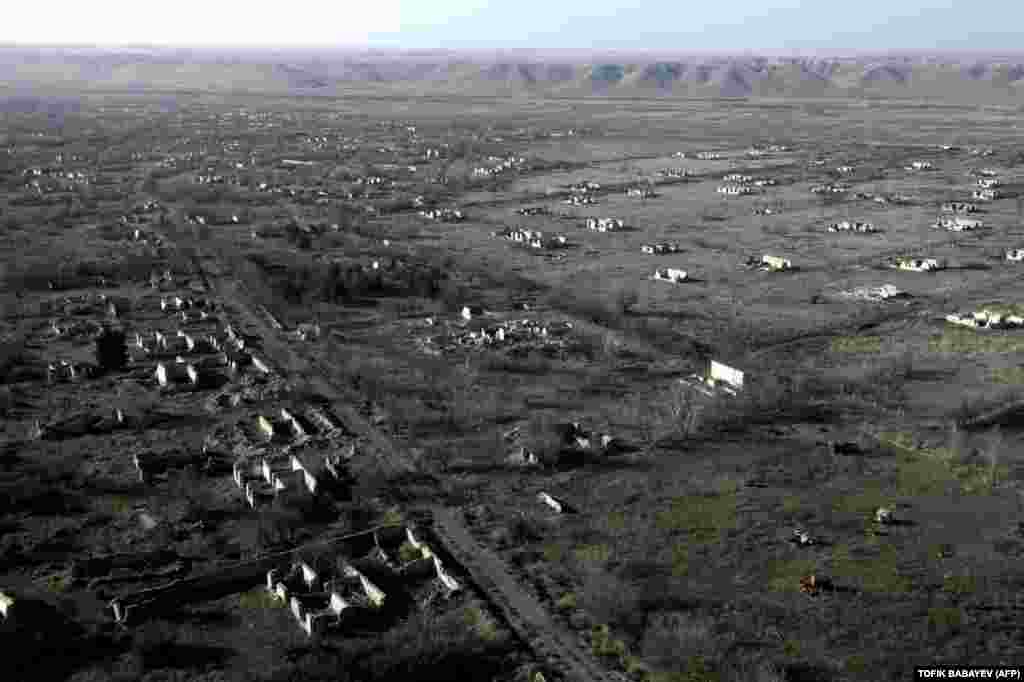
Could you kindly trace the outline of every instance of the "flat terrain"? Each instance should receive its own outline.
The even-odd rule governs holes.
[[[0,123],[0,275],[3,279],[0,369],[0,591],[15,597],[0,637],[16,655],[17,679],[444,680],[600,680],[903,680],[915,664],[1019,664],[1024,463],[1019,416],[1024,328],[978,329],[950,324],[944,316],[995,307],[1019,316],[1023,265],[1004,254],[1024,246],[1022,149],[1016,108],[926,105],[892,100],[730,100],[389,96],[299,98],[179,93],[170,108],[155,94],[81,95],[81,108],[58,119],[13,110]],[[388,601],[371,628],[336,618],[326,633],[306,637],[288,608],[265,589],[264,566],[331,563],[339,551],[387,587]],[[410,545],[381,539],[407,528],[428,543],[461,588],[449,590],[441,576],[411,580]],[[947,202],[973,202],[980,228],[957,233],[932,226]],[[147,589],[172,584],[177,591],[117,624],[109,600],[141,604]],[[734,392],[699,388],[712,360],[744,372]],[[263,460],[287,479],[293,457],[317,484],[264,485]],[[885,284],[903,293],[882,302],[844,298],[844,292]],[[500,235],[527,229],[566,239],[536,248]],[[897,258],[934,258],[944,267],[931,273],[894,269]],[[378,528],[370,548],[341,552],[338,539]],[[748,176],[752,194],[727,197],[717,191],[730,175]],[[764,255],[783,256],[795,267],[778,273],[746,265]],[[127,360],[96,350],[117,331],[125,332]],[[869,222],[875,233],[828,232],[839,221]],[[622,230],[588,230],[586,219],[620,218]],[[234,479],[239,470],[259,489],[251,506]],[[971,198],[989,176],[999,180],[996,199]],[[663,267],[687,271],[680,284],[652,278]],[[677,243],[676,253],[644,254],[641,246]],[[432,209],[459,209],[463,219],[432,219]],[[811,191],[827,182],[847,187],[829,196]],[[596,204],[565,203],[584,193]],[[158,362],[173,378],[160,386]],[[821,589],[800,589],[810,575]]]

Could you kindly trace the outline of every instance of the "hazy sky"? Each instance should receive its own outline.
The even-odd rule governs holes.
[[[853,0],[738,0],[724,1],[650,0],[630,3],[593,0],[291,0],[281,3],[234,0],[167,0],[159,3],[134,0],[52,0],[46,3],[16,1],[5,3],[0,29],[0,41],[22,43],[199,45],[358,46],[425,48],[567,48],[754,51],[768,49],[943,49],[1024,50],[1024,3],[1019,0]]]

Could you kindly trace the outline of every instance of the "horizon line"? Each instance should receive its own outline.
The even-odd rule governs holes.
[[[809,57],[853,58],[858,57],[934,57],[938,58],[961,56],[986,57],[1024,57],[1024,49],[1000,50],[973,48],[888,48],[880,49],[791,47],[729,49],[725,48],[699,48],[679,49],[675,48],[573,47],[452,47],[438,46],[424,47],[363,44],[226,44],[204,43],[140,43],[34,42],[0,41],[0,49],[46,50],[75,49],[101,50],[203,51],[328,52],[371,53],[401,55],[423,54],[437,56],[478,55],[499,55],[503,54],[549,56],[659,56],[788,57],[792,58]]]

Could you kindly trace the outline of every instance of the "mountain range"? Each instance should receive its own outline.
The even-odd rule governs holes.
[[[984,103],[1014,103],[1024,98],[1024,54],[1010,55],[893,53],[880,55],[743,55],[555,52],[418,50],[414,51],[373,50],[218,48],[133,48],[0,46],[0,86],[19,89],[48,86],[85,90],[171,91],[180,89],[221,92],[283,93],[338,95],[355,90],[406,94],[642,97],[893,98]]]

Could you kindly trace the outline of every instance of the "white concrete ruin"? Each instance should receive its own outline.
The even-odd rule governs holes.
[[[681,283],[687,281],[688,275],[686,271],[674,268],[661,268],[656,270],[652,278],[659,281],[665,281],[675,283]]]
[[[941,269],[941,266],[938,260],[934,258],[916,258],[912,259],[906,258],[896,259],[894,267],[901,270],[919,272],[929,272]]]
[[[16,601],[13,596],[3,591],[0,591],[0,615],[2,615],[5,620],[9,620],[13,618],[14,612],[14,608]]]
[[[874,225],[870,223],[857,221],[842,221],[832,224],[828,227],[828,231],[834,233],[843,232],[873,233],[877,231]]]
[[[562,503],[561,503],[546,492],[540,492],[537,497],[539,501],[546,505],[558,513],[563,513],[564,509]]]
[[[884,301],[904,294],[905,293],[889,283],[876,287],[861,287],[848,291],[841,292],[838,294],[840,298],[868,301]]]
[[[972,219],[959,216],[950,217],[940,216],[932,226],[938,229],[945,229],[949,231],[957,232],[975,230],[984,227],[983,221],[976,219]]]
[[[764,267],[772,271],[783,271],[793,269],[793,265],[790,260],[780,257],[768,255],[763,255],[760,260],[760,264]]]
[[[744,380],[744,373],[741,371],[719,362],[711,360],[709,370],[709,379],[717,383],[722,382],[737,390],[742,389]]]

